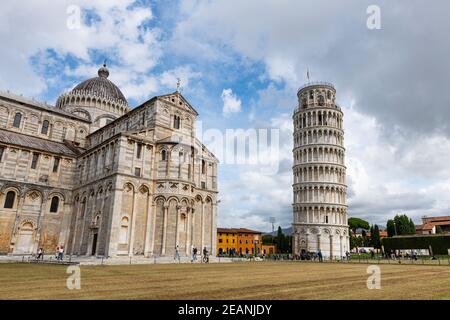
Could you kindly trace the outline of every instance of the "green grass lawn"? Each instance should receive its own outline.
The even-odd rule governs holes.
[[[368,278],[367,265],[346,263],[258,262],[244,263],[198,264],[170,264],[107,266],[81,266],[81,290],[69,290],[66,286],[67,275],[65,266],[33,264],[0,264],[0,299],[180,299],[184,300],[199,299],[450,299],[450,267],[413,265],[381,265],[381,290],[368,290],[366,283]]]

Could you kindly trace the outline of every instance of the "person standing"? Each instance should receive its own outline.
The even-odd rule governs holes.
[[[321,250],[319,248],[318,253],[319,262],[323,262],[323,258]]]
[[[194,245],[192,255],[192,262],[197,261],[197,249]]]
[[[179,246],[178,243],[175,248],[175,253],[174,260],[178,260],[180,262]]]
[[[55,255],[55,259],[59,260],[59,252],[60,250],[59,245],[56,249]]]
[[[58,256],[58,260],[62,262],[64,257],[64,250],[63,246],[60,246],[59,249]]]

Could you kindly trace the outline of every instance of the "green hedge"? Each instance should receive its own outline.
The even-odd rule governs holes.
[[[413,236],[402,236],[389,238],[385,238],[381,239],[382,244],[384,247],[385,252],[389,252],[390,250],[403,249],[428,249],[431,244],[433,254],[447,255],[450,248],[450,235],[415,235]]]

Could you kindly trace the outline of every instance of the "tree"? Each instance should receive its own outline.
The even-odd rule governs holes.
[[[381,244],[380,233],[378,225],[377,226],[376,224],[371,227],[371,233],[370,242],[373,247],[378,249],[381,248]]]
[[[282,253],[284,252],[285,248],[285,242],[284,235],[282,231],[281,226],[279,226],[277,232],[276,242],[277,244],[277,250]]]
[[[352,232],[350,234],[350,247],[353,248],[363,246],[365,246],[365,242],[367,242],[367,239],[365,235],[365,230],[369,230],[370,227],[368,222],[362,219],[353,217],[348,219],[348,223],[349,227]],[[356,237],[356,230],[359,229],[363,229],[363,237]]]
[[[394,222],[394,220],[393,219],[389,219],[387,222],[386,229],[388,236],[388,237],[392,237],[397,234],[396,233]]]
[[[264,244],[271,245],[276,243],[275,240],[275,236],[266,234],[262,236],[262,244]]]
[[[387,228],[388,236],[391,237],[395,235],[404,235],[415,234],[416,230],[415,229],[415,225],[412,220],[405,215],[399,215],[397,214],[394,218],[387,221]]]
[[[354,217],[352,217],[348,219],[348,224],[351,231],[352,229],[352,231],[354,235],[356,234],[356,230],[360,228],[364,230],[369,230],[370,228],[369,223],[366,221],[362,219]]]

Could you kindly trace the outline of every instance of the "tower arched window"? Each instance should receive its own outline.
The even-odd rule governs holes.
[[[8,191],[5,198],[4,208],[11,209],[14,207],[15,200],[16,196],[16,193],[13,191]]]
[[[60,200],[58,196],[54,196],[51,201],[50,212],[54,213],[58,212],[59,204],[59,200]]]
[[[162,150],[161,153],[161,159],[162,161],[166,161],[167,159],[167,154],[166,150]]]
[[[49,122],[48,120],[44,120],[42,126],[41,130],[41,134],[43,134],[47,135],[48,133],[49,126]]]
[[[325,99],[323,95],[320,95],[318,99],[318,105],[320,106],[324,106],[325,104]]]
[[[16,113],[14,117],[13,123],[13,127],[20,128],[22,118],[22,114],[20,113]]]

